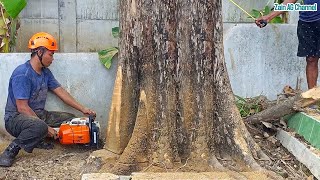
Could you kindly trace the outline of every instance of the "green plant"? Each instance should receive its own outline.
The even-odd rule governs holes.
[[[273,9],[269,7],[269,5],[271,1],[269,0],[264,8],[260,10],[252,9],[250,14],[255,18],[258,18],[262,16],[268,15],[272,10]],[[272,19],[269,23],[284,23],[286,20],[285,21],[286,17],[285,15],[283,16],[278,16]],[[284,1],[282,0],[274,0],[274,3],[276,3],[280,4]],[[252,18],[250,17],[249,17],[247,18]]]
[[[262,109],[260,102],[258,98],[243,98],[237,95],[235,95],[235,97],[236,105],[239,110],[241,117],[245,118],[246,117],[261,111]]]
[[[118,54],[119,48],[117,47],[109,47],[109,48],[102,50],[98,52],[100,62],[108,69],[111,67],[113,58]],[[112,34],[114,38],[118,38],[119,36],[119,27],[115,27],[113,28],[112,29]]]
[[[19,28],[19,24],[17,16],[27,4],[26,0],[0,0],[0,52],[11,52],[15,46],[15,42],[18,28]]]

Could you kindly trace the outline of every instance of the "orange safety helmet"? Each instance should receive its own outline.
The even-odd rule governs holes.
[[[58,50],[58,46],[57,42],[53,36],[45,32],[39,32],[35,34],[34,34],[29,41],[28,46],[29,49],[35,49],[39,47],[44,47],[48,49],[49,50],[56,51]]]

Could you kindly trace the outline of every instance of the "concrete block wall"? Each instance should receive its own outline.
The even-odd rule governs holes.
[[[23,10],[20,15],[21,22],[21,26],[18,32],[16,52],[28,52],[27,45],[28,41],[33,34],[40,31],[44,31],[48,32],[58,39],[60,52],[96,52],[109,46],[117,46],[117,39],[112,37],[111,32],[112,27],[119,26],[118,17],[118,0],[28,0],[27,6]]]
[[[247,22],[254,22],[254,20],[250,18],[247,17],[249,16],[242,11],[229,0],[223,0],[222,3],[222,10],[223,22],[228,23]],[[236,3],[249,13],[250,13],[252,9],[260,10],[264,8],[267,5],[268,1],[264,0],[235,0]],[[273,2],[270,1],[269,6],[273,5]]]
[[[23,10],[20,15],[21,21],[21,27],[18,32],[16,52],[28,52],[27,45],[28,41],[33,34],[40,31],[45,31],[50,33],[57,38],[60,45],[59,52],[69,53],[70,52],[96,52],[107,47],[117,45],[117,39],[113,38],[111,34],[112,27],[119,26],[118,17],[118,12],[119,0],[28,0],[27,6]],[[222,0],[222,14],[224,23],[253,23],[254,21],[228,0]],[[249,12],[253,9],[262,10],[268,2],[264,0],[237,0],[236,2],[243,8]],[[289,19],[289,23],[296,24],[297,13],[294,13]],[[269,5],[272,6],[273,1],[269,1]]]
[[[305,68],[305,60],[296,56],[298,41],[296,35],[296,25],[269,25],[265,28],[261,29],[252,24],[234,24],[228,23],[224,25],[224,49],[225,59],[231,83],[234,93],[243,97],[251,97],[261,95],[265,95],[270,99],[276,99],[276,95],[281,92],[285,85],[295,86],[297,77],[302,79],[302,89],[306,91]],[[106,70],[99,62],[97,53],[56,53],[54,62],[50,68],[62,85],[82,103],[96,110],[98,114],[98,120],[101,122],[102,128],[106,128],[115,77],[116,63],[113,63],[111,70]],[[0,54],[0,119],[3,117],[7,94],[7,90],[9,78],[12,72],[17,65],[22,63],[30,57],[29,53],[15,53],[11,54]],[[65,110],[73,112],[58,99],[50,96],[47,102],[47,108],[50,110]],[[0,129],[4,130],[3,120],[1,120]]]
[[[235,5],[229,0],[223,0],[222,3],[222,12],[223,22],[226,23],[252,23],[255,21],[251,18],[249,18],[247,14],[242,11]],[[268,5],[271,9],[273,6],[273,0],[237,0],[233,2],[235,2],[241,7],[249,13],[251,13],[252,8],[253,9],[260,10],[264,9],[264,7]],[[289,12],[288,15],[288,24],[296,24],[298,19],[299,12],[297,11],[295,12]]]
[[[296,57],[298,45],[298,41],[296,33],[296,25],[292,24],[270,24],[266,27],[261,29],[256,27],[254,24],[224,24],[224,49],[225,59],[231,83],[235,94],[245,97],[249,97],[261,95],[265,95],[270,99],[276,99],[277,94],[281,93],[284,86],[289,85],[294,88],[296,87],[298,78],[301,82],[300,86],[303,90],[307,90],[305,72],[305,58]]]

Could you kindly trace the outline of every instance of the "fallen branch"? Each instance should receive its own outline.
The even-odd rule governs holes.
[[[279,120],[280,118],[285,116],[296,112],[303,111],[304,108],[309,106],[315,104],[320,101],[320,87],[318,87],[309,90],[300,94],[298,94],[292,97],[290,97],[276,105],[262,111],[246,118],[245,121],[252,124],[261,122],[262,121],[268,122],[273,121]]]

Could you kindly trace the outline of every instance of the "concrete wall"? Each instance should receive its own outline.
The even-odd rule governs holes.
[[[255,21],[251,18],[248,18],[248,15],[243,12],[229,0],[223,0],[222,3],[222,10],[223,22],[227,23],[244,22],[253,22]],[[250,13],[252,9],[261,10],[267,5],[268,1],[264,0],[235,0],[236,3],[249,13]],[[270,1],[269,5],[270,7],[273,6],[273,2]]]
[[[226,23],[224,26],[224,36],[225,58],[231,83],[234,93],[243,97],[251,97],[261,95],[265,95],[270,99],[276,99],[276,95],[280,93],[285,85],[290,85],[295,88],[297,77],[302,80],[303,90],[306,90],[305,70],[305,59],[296,57],[297,47],[298,43],[296,35],[296,25],[269,25],[265,28],[261,29],[252,24],[236,24]],[[114,62],[110,70],[106,70],[100,63],[98,59],[97,53],[56,53],[54,62],[50,68],[63,86],[83,104],[96,110],[98,114],[98,119],[101,123],[102,127],[106,127],[113,88],[116,66]],[[8,81],[11,73],[18,64],[22,63],[29,58],[29,54],[22,53],[20,54],[0,54],[0,117],[3,117],[6,100]],[[50,96],[47,105],[47,109],[52,110],[62,110],[76,112],[65,106],[60,100]],[[0,127],[3,127],[3,121],[0,120]]]
[[[58,40],[60,47],[59,52],[95,52],[110,46],[117,46],[117,39],[113,38],[111,34],[111,27],[119,26],[118,17],[118,0],[28,0],[27,6],[23,10],[20,15],[21,23],[21,27],[18,32],[16,52],[28,52],[27,45],[28,41],[33,34],[40,31],[45,31],[51,33]]]
[[[104,49],[109,46],[117,46],[117,39],[113,38],[111,34],[112,27],[119,26],[118,17],[118,12],[119,0],[28,0],[28,4],[23,10],[20,15],[21,21],[21,27],[18,32],[16,52],[28,52],[27,45],[28,41],[33,34],[40,31],[45,31],[50,33],[59,40],[60,52],[95,52],[99,50]],[[222,10],[223,22],[230,23],[249,22],[253,24],[254,20],[250,18],[236,6],[228,0],[222,0]],[[266,6],[268,1],[264,0],[237,0],[236,2],[243,8],[249,12],[253,9],[261,10]],[[296,16],[293,16],[293,20],[289,19],[289,22],[296,22]],[[271,0],[269,3],[270,7],[273,5]]]
[[[265,95],[270,99],[277,99],[276,95],[282,92],[282,90],[285,85],[289,85],[295,88],[297,83],[297,79],[301,79],[301,88],[306,90],[305,65],[305,59],[296,56],[298,41],[296,33],[296,25],[283,24],[281,25],[274,25],[270,24],[266,27],[261,29],[252,24],[224,24],[224,50],[225,58],[231,83],[235,94],[245,97],[249,97],[261,95]]]
[[[108,71],[99,61],[97,53],[58,53],[54,55],[55,60],[50,68],[56,78],[68,92],[74,96],[81,104],[93,109],[97,112],[97,119],[100,123],[103,129],[105,129],[107,121],[112,95],[115,76],[116,72],[117,60],[114,60],[111,68]],[[0,132],[4,130],[4,121],[3,123],[4,112],[7,96],[8,83],[12,72],[18,65],[23,63],[31,57],[29,53],[0,54],[0,128]],[[48,110],[55,110],[71,112],[79,116],[83,116],[83,114],[69,107],[53,94],[50,93],[47,101],[46,108]]]

